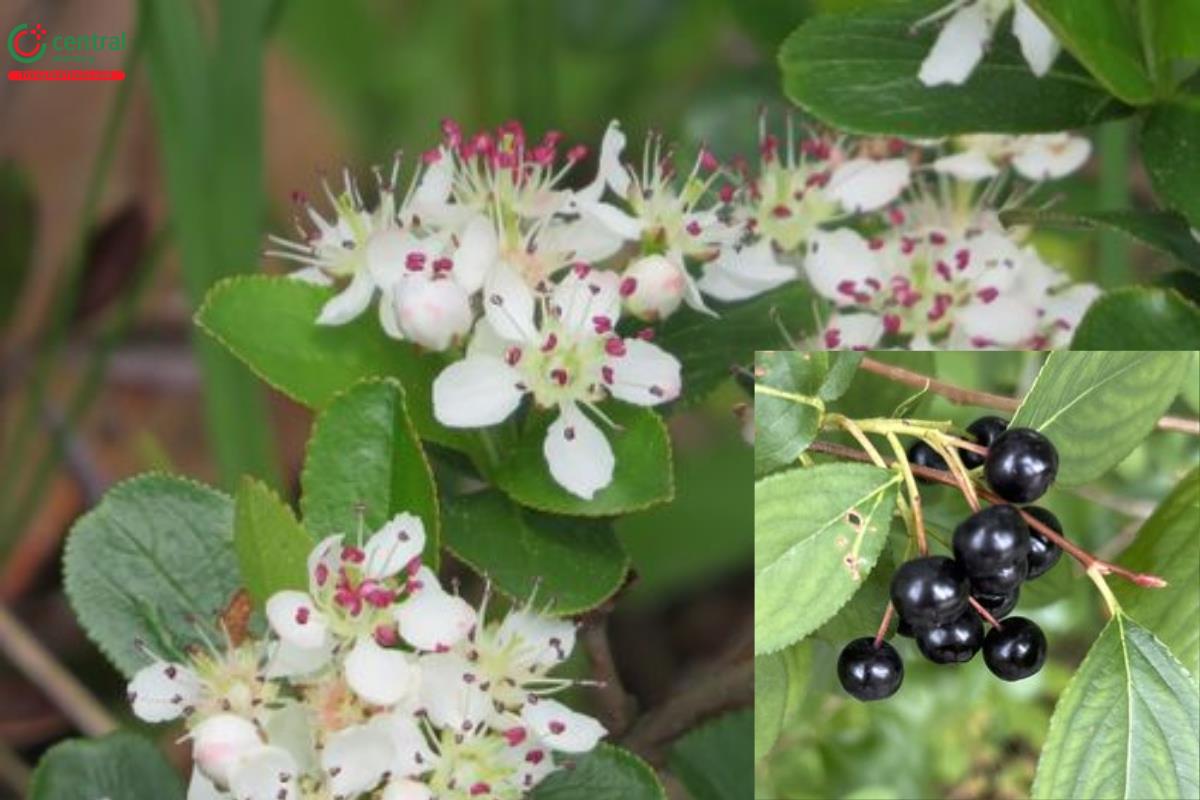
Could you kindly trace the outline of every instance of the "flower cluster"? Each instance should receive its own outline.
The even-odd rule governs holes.
[[[320,543],[309,558],[309,592],[282,591],[270,597],[266,609],[272,637],[191,654],[185,663],[156,658],[133,677],[128,690],[134,713],[150,723],[184,718],[195,764],[188,800],[330,800],[365,797],[387,800],[520,798],[557,768],[557,755],[590,751],[606,732],[596,720],[571,710],[550,696],[574,683],[550,674],[573,651],[575,625],[537,612],[529,605],[510,611],[501,621],[486,621],[487,596],[477,611],[461,598],[442,589],[434,572],[420,563],[426,535],[418,517],[400,513],[359,547],[335,535]]]
[[[389,336],[457,356],[432,384],[434,417],[449,428],[497,426],[515,414],[527,395],[536,408],[553,414],[542,447],[551,475],[564,489],[588,501],[613,481],[616,457],[603,427],[616,428],[602,406],[612,400],[648,407],[670,402],[683,392],[680,360],[654,342],[655,325],[684,308],[719,319],[708,303],[738,303],[792,281],[807,280],[833,311],[813,343],[822,347],[1056,346],[1065,340],[1096,290],[1066,286],[1066,279],[999,223],[996,196],[1013,197],[1011,177],[1035,184],[1077,170],[1091,152],[1088,140],[1065,134],[1020,137],[970,136],[936,144],[841,137],[818,131],[798,138],[791,124],[782,140],[761,127],[758,158],[721,162],[705,147],[683,160],[655,134],[648,135],[639,166],[624,161],[625,135],[615,121],[608,126],[590,176],[573,175],[588,150],[580,145],[564,150],[557,131],[532,141],[517,122],[471,136],[447,120],[439,146],[424,153],[405,190],[399,190],[399,159],[387,174],[377,170],[378,201],[368,206],[348,172],[340,195],[325,188],[337,216],[326,217],[298,196],[300,242],[273,237],[271,254],[303,264],[293,277],[339,288],[319,314],[318,324],[345,324],[377,304],[378,321]]]

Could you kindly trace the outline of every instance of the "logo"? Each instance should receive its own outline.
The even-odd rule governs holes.
[[[12,57],[23,63],[33,63],[39,60],[43,54],[43,40],[47,35],[45,28],[38,22],[33,25],[19,24],[13,28],[8,39],[8,48]]]

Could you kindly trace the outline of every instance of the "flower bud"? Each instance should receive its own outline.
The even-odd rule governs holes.
[[[625,298],[625,306],[633,315],[646,321],[654,321],[666,318],[680,306],[685,295],[687,277],[682,264],[660,255],[652,255],[637,260],[624,271],[622,278],[622,293]]]
[[[416,275],[406,279],[395,289],[394,300],[400,328],[406,338],[433,351],[444,351],[469,331],[473,322],[468,293],[455,282],[447,278],[431,278],[424,275]]]
[[[254,724],[243,718],[233,714],[219,714],[204,721],[192,731],[193,747],[193,759],[206,776],[222,787],[228,786],[232,773],[241,759],[263,747],[263,743]]]

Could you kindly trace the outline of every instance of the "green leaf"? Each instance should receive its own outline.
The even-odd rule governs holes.
[[[844,351],[830,354],[830,364],[825,378],[818,392],[821,399],[828,402],[837,400],[845,394],[856,376],[859,365],[864,355],[862,352]]]
[[[1200,101],[1195,101],[1190,105],[1179,103],[1156,105],[1150,112],[1142,128],[1140,143],[1142,156],[1153,187],[1164,203],[1181,212],[1194,228],[1200,228],[1200,193],[1195,190],[1200,184]]]
[[[1028,208],[1030,209],[1012,209],[1001,213],[1001,219],[1006,226],[1021,225],[1047,226],[1071,229],[1092,230],[1099,228],[1114,230],[1174,258],[1194,271],[1200,272],[1200,243],[1193,236],[1186,220],[1178,214],[1168,211],[1119,210],[1096,212],[1068,212]]]
[[[444,510],[444,543],[454,555],[477,572],[490,578],[497,588],[519,603],[531,597],[536,586],[539,605],[550,600],[552,613],[559,615],[576,615],[601,605],[623,585],[630,561],[622,550],[608,521],[548,515],[523,508],[498,491],[487,491],[446,500]]]
[[[806,636],[826,622],[861,588],[882,550],[891,521],[900,476],[895,472],[861,464],[824,464],[809,468],[791,470],[759,480],[755,487],[755,653],[770,653]]]
[[[10,161],[0,162],[0,330],[10,322],[32,264],[33,245],[37,229],[35,201],[28,182],[20,168]]]
[[[963,86],[925,87],[917,78],[921,64],[931,48],[940,26],[928,24],[915,34],[910,29],[915,22],[946,4],[941,0],[878,5],[862,12],[817,17],[800,26],[784,43],[779,54],[785,93],[795,102],[827,123],[851,132],[916,136],[937,136],[986,131],[1007,133],[1054,131],[1084,126],[1131,113],[1069,59],[1059,58],[1046,76],[1037,79],[1027,66],[1013,37],[998,35],[987,56]]]
[[[263,483],[247,476],[240,482],[235,499],[234,546],[242,578],[251,597],[260,605],[276,592],[287,589],[308,590],[307,559],[315,543],[309,533],[298,522],[291,508]]]
[[[783,725],[788,702],[789,686],[789,675],[786,659],[782,651],[755,657],[754,726],[754,760],[756,764],[769,754],[777,741]]]
[[[1080,322],[1071,343],[1072,350],[1182,350],[1200,348],[1200,307],[1184,298],[1177,290],[1169,289],[1124,288],[1107,293],[1094,302]]]
[[[248,365],[264,381],[295,400],[313,409],[324,409],[337,395],[367,377],[395,377],[412,392],[407,399],[408,411],[421,436],[442,445],[470,453],[478,447],[470,434],[445,428],[433,418],[430,385],[447,362],[441,354],[418,352],[413,346],[389,339],[372,313],[343,326],[320,326],[315,323],[321,308],[330,298],[334,290],[283,277],[249,276],[222,281],[211,289],[196,317],[198,325]]]
[[[714,303],[714,308],[720,315],[719,325],[722,335],[712,335],[714,322],[710,316],[686,310],[671,316],[662,326],[656,338],[657,343],[681,361],[683,379],[683,401],[690,405],[697,403],[729,377],[732,366],[748,364],[756,350],[777,346],[787,346],[783,331],[795,332],[814,329],[812,292],[803,282],[794,282],[745,302],[726,306]]]
[[[596,749],[578,759],[573,769],[557,771],[542,782],[530,796],[532,800],[665,800],[666,795],[653,770],[637,757],[622,749],[606,744],[600,744]]]
[[[338,532],[354,540],[362,526],[364,539],[398,514],[406,512],[418,516],[424,524],[427,540],[424,558],[427,563],[436,564],[439,550],[439,522],[437,493],[433,475],[406,409],[406,394],[395,380],[365,380],[335,398],[316,418],[301,478],[302,492],[301,509],[306,527],[318,540]]]
[[[1120,563],[1132,570],[1158,575],[1168,581],[1167,588],[1150,590],[1119,581],[1114,588],[1116,596],[1127,613],[1149,629],[1167,645],[1196,681],[1200,683],[1200,536],[1196,533],[1200,520],[1200,470],[1193,469],[1160,504],[1153,514],[1142,526],[1132,544],[1121,556]]]
[[[176,772],[157,748],[145,739],[132,733],[118,732],[98,739],[66,741],[53,747],[42,758],[34,772],[28,794],[29,800],[96,800],[101,797],[117,800],[184,800],[184,788]]]
[[[1171,59],[1183,59],[1200,60],[1200,27],[1194,23],[1200,18],[1200,2],[1196,0],[1156,0],[1139,4],[1147,14],[1150,30],[1143,30],[1143,37],[1157,62],[1169,68]]]
[[[898,408],[919,393],[921,398],[914,404],[909,404],[906,414],[919,417],[921,408],[931,395],[866,370],[856,370],[847,391],[830,406],[850,418],[885,417],[893,416]],[[923,375],[936,376],[934,353],[926,351],[885,351],[871,353],[871,359],[907,369]]]
[[[1094,352],[1056,352],[1050,354],[1009,426],[1033,428],[1044,434],[1057,448],[1060,460],[1058,481],[1065,485],[1078,485],[1098,478],[1128,455],[1154,428],[1157,421],[1174,399],[1188,364],[1188,353]]]
[[[534,411],[515,446],[509,450],[490,475],[495,485],[523,505],[552,513],[585,516],[609,516],[645,509],[671,500],[675,494],[670,440],[663,422],[653,410],[614,402],[604,405],[601,410],[616,426],[615,430],[601,423],[603,433],[614,451],[615,465],[612,483],[596,493],[592,500],[584,500],[561,487],[551,476],[543,449],[547,429],[557,417],[557,412]]]
[[[140,639],[164,657],[181,657],[183,647],[197,640],[196,625],[214,620],[239,586],[238,565],[232,542],[234,506],[231,498],[210,488],[179,477],[151,473],[121,483],[111,488],[98,505],[75,524],[67,542],[64,558],[65,586],[70,601],[87,634],[122,673],[129,677],[146,662],[134,645]]]
[[[686,787],[693,800],[724,800],[742,797],[753,783],[752,738],[753,712],[748,710],[726,714],[691,731],[675,742],[670,751],[668,763],[674,773]]]
[[[893,556],[889,548],[885,546],[867,578],[853,597],[813,634],[839,648],[851,640],[877,629],[884,610],[890,601],[890,585],[894,567],[893,559],[900,561],[900,555]],[[892,519],[889,534],[890,541],[894,546],[903,542],[908,533],[902,520],[897,517]]]
[[[1124,798],[1140,800],[1170,799],[1199,796],[1200,780],[1200,695],[1188,674],[1162,643],[1133,621],[1118,612],[1105,627],[1057,703],[1032,789],[1033,798]]]
[[[1150,102],[1154,96],[1154,85],[1144,70],[1141,46],[1137,34],[1137,27],[1129,3],[1116,0],[1028,0],[1028,4],[1043,20],[1066,50],[1076,57],[1103,84],[1116,96],[1127,103],[1138,105]]]
[[[773,396],[757,389],[755,393],[755,472],[761,474],[792,463],[808,446],[816,436],[821,418],[818,397],[829,370],[830,354],[826,352],[760,351],[755,356],[755,386],[767,387],[797,396],[796,399]]]

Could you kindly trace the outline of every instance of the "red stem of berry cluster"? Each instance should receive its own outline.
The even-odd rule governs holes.
[[[888,629],[890,625],[894,612],[894,606],[890,601],[887,606],[881,623],[874,640],[874,647],[878,649],[886,635]]]
[[[1165,580],[1155,575],[1135,572],[1097,558],[1039,521],[1018,507],[1027,524],[1077,560],[1085,570],[1093,567],[1102,574],[1115,574],[1145,588],[1162,588],[1168,584]],[[810,449],[861,462],[870,463],[871,459],[867,454],[838,444],[818,441],[810,444]],[[916,475],[951,486],[959,485],[954,475],[947,471],[933,469],[911,463],[912,472]],[[995,504],[1003,504],[1007,502],[989,490],[978,488],[978,494],[989,502]],[[896,460],[884,458],[885,464],[893,464]]]
[[[984,608],[974,596],[968,596],[968,601],[978,614],[986,621],[995,628],[1001,629],[1001,623],[995,619],[993,615]]]

